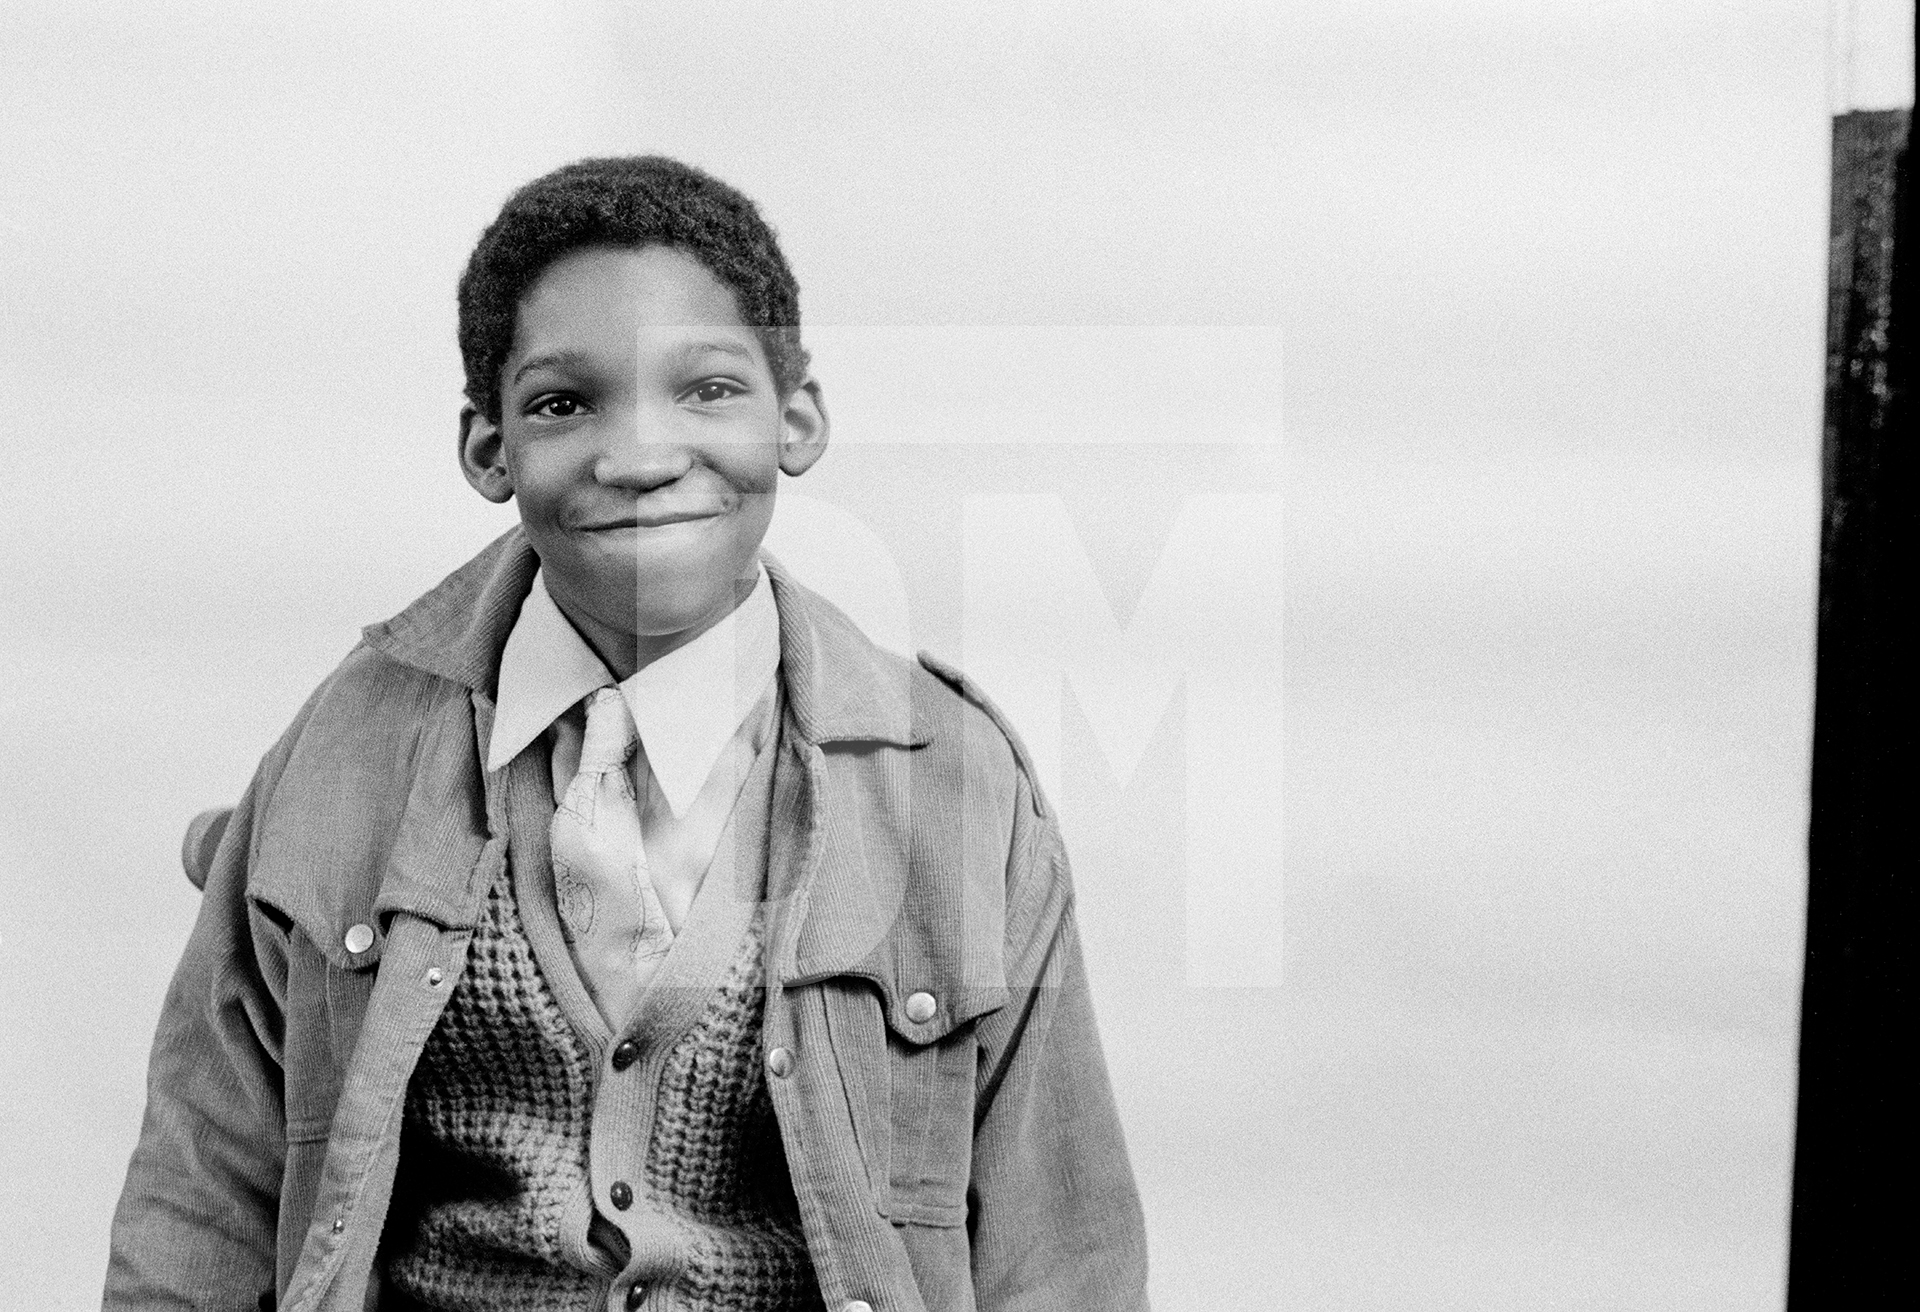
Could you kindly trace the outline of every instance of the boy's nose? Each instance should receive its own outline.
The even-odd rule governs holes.
[[[602,484],[644,492],[676,480],[687,472],[692,462],[689,448],[669,435],[663,426],[635,416],[613,426],[595,464],[595,478]]]

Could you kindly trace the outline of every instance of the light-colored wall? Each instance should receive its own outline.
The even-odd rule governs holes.
[[[1779,1305],[1790,1144],[1817,521],[1828,79],[1822,4],[1022,4],[1018,5],[16,5],[0,24],[0,579],[0,1307],[79,1308],[95,1300],[160,994],[196,907],[174,855],[185,819],[236,794],[260,754],[365,623],[392,613],[510,522],[457,480],[452,285],[473,238],[512,185],[580,154],[657,149],[707,166],[761,201],[795,263],[840,435],[783,524],[795,565],[838,579],[855,557],[898,569],[907,640],[961,655],[967,508],[990,494],[1055,493],[1124,621],[1189,496],[1250,493],[1278,505],[1285,570],[1279,717],[1281,982],[1216,988],[1184,929],[1191,705],[1177,700],[1118,782],[1101,728],[1119,712],[1079,688],[1060,719],[1060,784],[1106,1042],[1148,1207],[1160,1308],[1765,1308]],[[852,585],[848,603],[885,620],[884,595]],[[905,369],[883,344],[924,342]]]

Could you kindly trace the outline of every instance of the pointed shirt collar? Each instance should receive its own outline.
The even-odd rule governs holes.
[[[928,742],[926,726],[915,722],[911,664],[873,645],[838,608],[794,580],[770,553],[760,554],[779,617],[781,677],[790,715],[802,739],[812,743],[875,741],[908,748]],[[396,662],[470,688],[480,702],[492,707],[504,646],[540,564],[522,529],[515,526],[399,614],[362,631],[367,644]]]
[[[698,638],[654,661],[617,686],[604,665],[561,612],[536,573],[502,652],[498,682],[498,702],[487,752],[488,770],[500,769],[578,702],[601,687],[618,686],[633,716],[648,763],[675,815],[684,815],[704,785],[722,751],[773,681],[780,659],[780,622],[764,569],[747,597],[734,611]]]

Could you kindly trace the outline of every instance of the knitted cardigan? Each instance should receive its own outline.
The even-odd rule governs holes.
[[[595,1079],[592,1058],[543,977],[504,870],[489,892],[472,942],[470,964],[424,1050],[407,1093],[400,1179],[384,1245],[387,1288],[413,1304],[434,1309],[516,1312],[605,1308],[610,1280],[628,1260],[624,1235],[594,1211],[588,1168]],[[645,1154],[644,1200],[672,1252],[647,1301],[701,1312],[775,1312],[817,1306],[819,1298],[758,1052],[764,999],[762,912],[757,909],[725,975],[697,1022],[677,1040],[665,1063]]]

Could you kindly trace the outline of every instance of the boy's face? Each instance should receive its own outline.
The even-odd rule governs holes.
[[[812,381],[781,398],[756,331],[740,322],[733,294],[695,258],[675,248],[589,247],[568,253],[549,267],[520,302],[514,340],[501,374],[501,418],[497,426],[470,408],[463,413],[461,459],[469,481],[492,501],[515,499],[555,601],[621,677],[704,631],[738,603],[737,583],[753,579],[756,554],[772,515],[778,473],[802,474],[824,450],[828,423]]]

